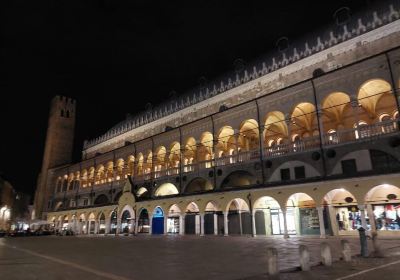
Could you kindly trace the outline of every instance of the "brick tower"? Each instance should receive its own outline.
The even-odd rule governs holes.
[[[66,164],[71,163],[72,159],[73,141],[74,135],[76,108],[76,101],[70,98],[62,96],[55,96],[51,102],[44,152],[41,171],[38,178],[34,201],[34,218],[43,218],[43,212],[47,209],[46,205],[51,195],[54,191],[54,187],[49,179],[49,169]]]

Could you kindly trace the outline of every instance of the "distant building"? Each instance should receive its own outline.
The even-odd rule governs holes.
[[[270,235],[355,235],[361,226],[380,235],[400,235],[400,143],[399,120],[400,54],[400,7],[397,2],[382,1],[379,8],[349,19],[302,41],[282,45],[274,55],[251,65],[242,65],[221,80],[205,83],[191,92],[134,116],[130,116],[104,134],[90,141],[85,141],[80,163],[71,163],[72,142],[75,122],[75,101],[58,95],[52,102],[42,168],[35,196],[35,213],[58,229],[69,228],[80,234],[127,232],[154,234],[214,234],[233,235],[237,234]]]
[[[11,184],[7,181],[0,177],[0,230],[9,230],[11,223],[12,208],[14,204],[14,190]]]

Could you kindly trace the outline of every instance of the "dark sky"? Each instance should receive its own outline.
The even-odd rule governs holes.
[[[74,157],[78,162],[84,140],[98,136],[126,117],[126,113],[134,114],[144,109],[146,103],[156,104],[167,99],[171,90],[181,94],[198,84],[199,78],[203,76],[210,80],[225,72],[234,69],[233,62],[239,58],[249,62],[273,49],[278,38],[285,36],[291,41],[327,24],[333,24],[333,14],[339,7],[348,6],[353,13],[378,1],[371,0],[299,1],[249,1],[218,0],[208,1],[192,1],[102,0],[40,0],[3,0],[0,5],[0,120],[1,127],[0,142],[0,172],[19,190],[33,194],[42,159],[50,99],[55,95],[63,94],[77,99],[77,120]]]

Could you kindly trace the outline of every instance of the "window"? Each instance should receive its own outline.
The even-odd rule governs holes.
[[[285,168],[280,170],[281,176],[281,180],[284,181],[290,180],[290,170],[289,168]]]
[[[88,200],[86,197],[83,201],[83,206],[88,206]]]
[[[342,169],[343,174],[348,175],[355,175],[357,172],[357,168],[355,159],[351,159],[347,160],[343,160],[341,161]]]
[[[299,166],[294,168],[295,174],[295,179],[304,179],[305,177],[305,167],[303,166]]]
[[[76,205],[76,204],[75,200],[73,200],[71,199],[70,203],[70,207],[75,207]]]

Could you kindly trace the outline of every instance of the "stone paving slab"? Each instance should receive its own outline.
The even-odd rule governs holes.
[[[272,238],[261,237],[253,238],[249,237],[181,236],[146,236],[136,236],[60,237],[56,236],[1,239],[1,243],[47,256],[76,264],[95,270],[128,279],[172,279],[176,280],[199,279],[221,280],[246,279],[250,277],[262,277],[266,272],[266,249],[272,246],[277,248],[279,256],[279,265],[282,270],[289,270],[299,266],[298,248],[301,243],[310,247],[312,264],[318,264],[320,260],[320,242],[328,242],[332,247],[332,251],[335,261],[340,258],[340,238],[321,239],[317,238],[301,238],[293,237],[286,239],[279,237]],[[40,266],[63,278],[64,270],[68,269],[70,273],[88,273],[75,268],[66,266],[60,272],[58,265],[53,265],[46,260],[40,260],[36,257],[37,264],[23,268],[33,273],[39,273],[35,267]],[[391,240],[381,240],[381,244],[384,251],[400,245],[398,238]],[[358,238],[348,238],[355,255],[359,252],[359,243]],[[0,255],[9,254],[10,247],[0,246]],[[28,279],[64,279],[56,277],[54,278],[25,278]],[[74,279],[97,279],[95,278],[78,278]],[[21,254],[20,258],[28,256]],[[24,278],[8,278],[12,279],[26,279]]]

